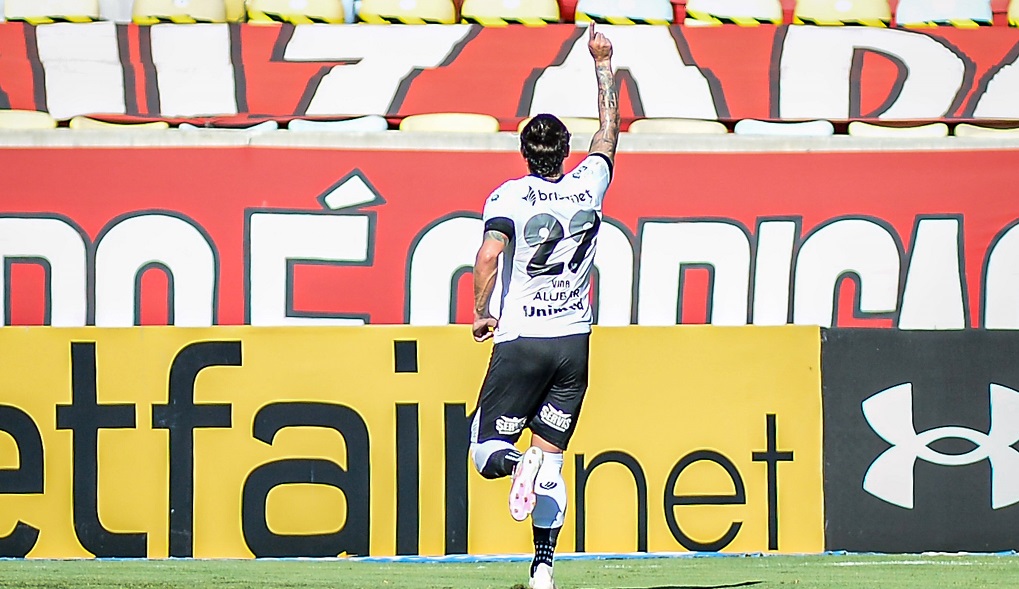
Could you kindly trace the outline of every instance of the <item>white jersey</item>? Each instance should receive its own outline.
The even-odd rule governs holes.
[[[549,181],[536,176],[527,176],[504,183],[489,196],[484,208],[485,231],[497,230],[511,237],[502,258],[501,279],[501,309],[493,339],[496,343],[523,337],[556,337],[590,332],[592,317],[590,305],[590,277],[602,215],[602,202],[611,178],[611,162],[604,154],[596,153],[588,156],[575,168],[556,181]]]

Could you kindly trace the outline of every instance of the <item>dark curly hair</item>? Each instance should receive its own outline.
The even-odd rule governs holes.
[[[550,114],[539,114],[529,121],[520,134],[521,148],[521,153],[527,162],[530,173],[542,177],[556,176],[561,173],[562,163],[569,154],[570,134],[565,125],[561,120]]]

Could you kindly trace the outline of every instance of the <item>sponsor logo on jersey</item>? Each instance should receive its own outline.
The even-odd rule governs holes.
[[[536,190],[529,185],[527,195],[523,198],[533,206],[540,202],[557,201],[570,201],[576,203],[584,203],[594,199],[589,189],[573,194],[567,195],[562,195],[555,191],[545,192],[540,190]]]
[[[521,432],[525,426],[526,418],[522,417],[515,417],[501,416],[496,419],[495,426],[497,432],[501,435],[514,435]]]
[[[539,485],[540,488],[545,490],[549,490],[553,489],[557,486],[557,482],[555,481],[547,481],[540,484]]]
[[[550,427],[561,432],[568,430],[572,422],[572,414],[565,413],[547,404],[540,409],[539,418]]]
[[[549,306],[544,308],[527,305],[523,305],[523,317],[538,317],[555,316],[570,311],[582,311],[584,308],[584,299],[564,307],[553,307]]]

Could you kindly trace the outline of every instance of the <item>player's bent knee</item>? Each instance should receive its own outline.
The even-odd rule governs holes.
[[[483,442],[471,444],[470,451],[475,468],[485,479],[494,479],[509,476],[512,472],[512,464],[516,463],[506,459],[510,456],[519,456],[519,451],[509,442],[502,440],[488,440]]]

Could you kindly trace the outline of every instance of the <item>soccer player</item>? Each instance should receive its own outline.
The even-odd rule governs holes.
[[[471,425],[471,454],[476,468],[486,478],[512,477],[509,505],[512,517],[521,522],[531,515],[535,553],[530,570],[530,588],[553,589],[553,554],[566,509],[567,495],[562,474],[563,454],[574,431],[588,383],[589,340],[592,318],[589,296],[591,272],[602,212],[602,201],[611,178],[619,128],[619,115],[611,62],[612,44],[589,24],[588,46],[595,63],[600,127],[593,137],[589,154],[576,168],[564,173],[563,162],[569,154],[570,133],[559,119],[546,113],[535,116],[521,132],[521,151],[531,174],[502,184],[489,197],[484,208],[484,238],[474,263],[474,338],[478,343],[494,337],[494,347]],[[497,320],[489,311],[501,254],[503,258],[501,309]],[[523,454],[513,446],[527,427],[531,433],[531,445]]]

